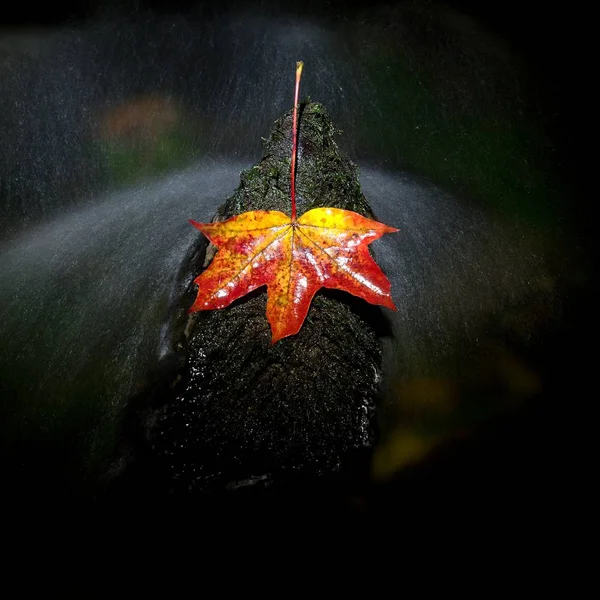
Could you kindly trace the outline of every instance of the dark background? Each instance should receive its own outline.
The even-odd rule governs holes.
[[[548,356],[547,369],[555,385],[518,415],[502,419],[464,444],[425,465],[406,472],[398,482],[379,490],[374,500],[379,516],[390,514],[398,498],[421,508],[424,500],[433,505],[443,500],[442,518],[451,514],[454,507],[476,513],[493,498],[509,514],[517,513],[528,521],[542,521],[540,506],[556,505],[566,487],[575,498],[580,485],[574,473],[579,458],[573,458],[570,437],[579,430],[587,403],[587,381],[591,372],[587,348],[591,309],[591,284],[585,293],[567,299],[572,317],[556,334],[558,343],[569,347],[570,363],[562,357]],[[558,176],[570,192],[569,214],[581,235],[582,255],[592,257],[593,238],[588,191],[591,165],[583,148],[594,145],[590,138],[594,114],[591,110],[590,10],[583,2],[543,3],[522,1],[482,2],[463,0],[442,3],[470,15],[492,32],[506,40],[515,48],[529,73],[531,90],[541,101],[547,130],[557,151]],[[225,1],[215,2],[90,0],[39,4],[15,3],[3,14],[1,24],[7,29],[75,23],[111,12],[133,11],[191,12],[198,15],[219,13],[232,7],[257,3]],[[384,2],[349,0],[324,2],[306,0],[302,2],[262,2],[261,5],[300,13],[311,12],[342,19],[350,12]]]
[[[587,78],[591,69],[591,18],[589,5],[583,2],[555,3],[512,0],[485,2],[473,0],[442,0],[436,4],[447,6],[473,18],[486,29],[506,41],[519,55],[530,78],[530,92],[544,107],[546,129],[550,132],[558,155],[559,168],[564,169],[563,176],[573,187],[573,214],[586,230],[589,225],[585,206],[577,204],[587,192],[586,177],[580,173],[587,168],[581,145],[588,141],[589,111],[592,96]],[[367,1],[363,0],[224,0],[220,1],[166,0],[63,0],[55,3],[33,5],[26,2],[12,3],[9,11],[5,11],[0,20],[0,25],[5,31],[40,26],[74,25],[103,16],[114,14],[128,14],[149,11],[168,14],[190,14],[196,17],[209,17],[238,8],[258,6],[268,14],[269,10],[279,13],[315,14],[336,20],[346,18],[352,13],[395,3],[382,0]]]

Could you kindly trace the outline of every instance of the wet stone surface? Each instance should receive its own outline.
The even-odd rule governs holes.
[[[259,289],[224,309],[188,314],[196,292],[193,278],[208,265],[216,250],[202,239],[190,254],[180,273],[181,304],[173,313],[173,347],[180,350],[179,357],[185,364],[133,403],[133,471],[155,489],[172,493],[202,492],[271,487],[332,478],[351,482],[366,476],[370,451],[376,436],[375,415],[381,371],[381,353],[378,336],[387,327],[382,310],[342,292],[323,290],[316,295],[301,332],[271,345],[271,334],[266,317],[266,289]],[[334,206],[374,217],[359,186],[356,166],[339,152],[333,138],[336,133],[324,108],[315,103],[303,107],[300,122],[298,180],[299,214],[319,206]],[[289,212],[289,175],[291,147],[291,113],[277,121],[261,162],[241,174],[241,184],[214,217],[220,220],[250,210],[263,209]]]

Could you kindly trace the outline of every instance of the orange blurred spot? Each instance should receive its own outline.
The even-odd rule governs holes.
[[[127,142],[154,142],[162,135],[172,130],[179,120],[179,111],[174,101],[169,98],[155,94],[130,99],[123,103],[102,113],[99,118],[98,135],[103,140],[115,140]]]

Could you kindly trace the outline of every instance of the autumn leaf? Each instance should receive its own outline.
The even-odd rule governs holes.
[[[291,198],[291,218],[279,211],[250,211],[217,223],[200,223],[190,220],[219,250],[207,270],[193,281],[199,286],[198,295],[189,312],[224,308],[239,298],[266,284],[268,297],[266,314],[272,333],[272,343],[297,333],[302,326],[315,293],[322,287],[344,290],[369,302],[396,310],[390,295],[390,283],[369,253],[368,245],[385,234],[399,230],[364,217],[356,212],[333,208],[314,208],[296,219],[295,181],[297,150],[297,126],[299,85],[303,64],[300,60],[297,64],[292,133],[292,149],[290,178]]]
[[[373,304],[381,305],[396,310],[390,295],[390,282],[370,255],[368,245],[383,235],[398,230],[349,211],[332,208],[319,208],[308,211],[296,220],[278,211],[253,211],[241,214],[222,222],[205,224],[191,221],[219,250],[207,270],[194,280],[199,287],[197,298],[189,312],[223,308],[257,288],[267,285],[267,317],[272,333],[272,342],[297,333],[304,321],[315,293],[322,287],[344,290]]]

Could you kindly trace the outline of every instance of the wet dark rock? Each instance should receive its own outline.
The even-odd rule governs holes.
[[[172,311],[173,355],[169,357],[163,379],[133,402],[127,435],[133,443],[133,471],[136,485],[150,485],[161,492],[215,491],[287,486],[295,482],[336,481],[357,482],[366,476],[371,448],[376,437],[375,412],[381,376],[381,352],[378,337],[387,328],[383,311],[346,293],[322,290],[315,297],[305,323],[300,332],[273,345],[266,315],[266,291],[263,287],[222,310],[187,314],[197,291],[192,279],[209,264],[216,250],[202,238],[189,254],[179,276],[178,307]],[[321,205],[353,210],[368,217],[374,217],[359,185],[356,166],[340,153],[334,140],[335,130],[324,106],[312,102],[301,107],[297,185],[299,214]],[[238,190],[217,210],[216,221],[253,209],[290,211],[291,111],[276,122],[260,162],[242,174]]]

